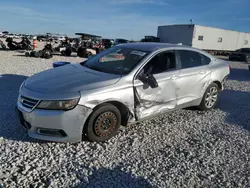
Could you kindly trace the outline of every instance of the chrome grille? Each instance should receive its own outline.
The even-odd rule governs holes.
[[[27,108],[32,109],[36,106],[39,101],[39,100],[32,99],[27,97],[22,96],[21,95],[19,100],[22,105]]]

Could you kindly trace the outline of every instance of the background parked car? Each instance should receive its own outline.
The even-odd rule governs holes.
[[[39,41],[46,41],[47,40],[47,36],[45,35],[39,35],[35,38]]]
[[[114,44],[115,45],[126,43],[130,42],[129,41],[125,39],[121,39],[117,38],[119,39],[115,39]]]
[[[101,39],[101,43],[104,45],[105,49],[110,48],[112,45],[112,41],[109,39]]]
[[[236,50],[237,51],[231,53],[229,56],[229,60],[237,60],[249,62],[250,60],[250,48],[243,48]]]

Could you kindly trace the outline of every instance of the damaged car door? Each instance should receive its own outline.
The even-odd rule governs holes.
[[[176,93],[177,101],[177,105],[183,105],[200,99],[205,91],[209,84],[211,73],[210,69],[209,68],[209,64],[211,61],[211,59],[197,52],[188,50],[177,50],[176,52],[177,56],[180,61],[181,71],[178,79],[175,80],[175,84],[177,88],[178,88]]]
[[[136,115],[138,120],[160,113],[162,113],[168,110],[175,108],[177,103],[176,98],[176,89],[173,80],[178,77],[179,72],[176,68],[176,57],[174,51],[165,51],[157,54],[146,63],[135,77],[134,81],[135,103]]]

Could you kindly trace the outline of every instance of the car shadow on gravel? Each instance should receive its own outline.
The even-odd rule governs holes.
[[[230,80],[245,81],[250,81],[250,71],[247,69],[243,69],[231,68],[231,72],[228,78]]]
[[[26,132],[25,131],[21,126],[15,110],[16,103],[18,95],[18,91],[21,84],[27,77],[22,75],[6,74],[2,74],[4,75],[0,75],[0,113],[0,137],[2,137],[5,139],[21,141],[36,142],[35,140],[28,137]]]
[[[233,90],[226,89],[220,94],[220,98],[217,105],[217,108],[227,113],[225,120],[225,122],[231,124],[239,126],[249,131],[250,131],[250,115],[249,117],[250,111],[250,92],[237,91]]]
[[[83,178],[83,182],[82,182],[75,188],[95,187],[105,188],[116,187],[137,188],[141,187],[146,188],[153,188],[152,184],[146,179],[143,177],[137,177],[132,174],[133,173],[128,172],[124,172],[121,168],[122,167],[115,167],[117,168],[113,169],[102,168],[95,171],[90,176]]]

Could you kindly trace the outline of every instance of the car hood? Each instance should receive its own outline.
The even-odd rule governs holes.
[[[97,71],[87,68],[79,64],[69,64],[71,65],[66,65],[59,67],[47,70],[40,73],[34,75],[28,78],[25,83],[24,86],[28,89],[42,93],[69,93],[100,88],[114,84],[119,81],[121,77],[120,75],[116,75]]]

